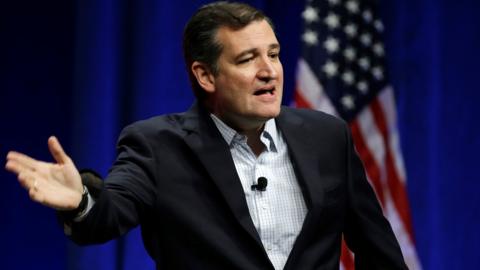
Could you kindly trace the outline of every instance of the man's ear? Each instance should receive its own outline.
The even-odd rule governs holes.
[[[208,67],[204,64],[200,62],[196,61],[191,64],[191,69],[198,83],[203,89],[209,93],[213,93],[215,91],[215,87],[214,82],[215,78]]]

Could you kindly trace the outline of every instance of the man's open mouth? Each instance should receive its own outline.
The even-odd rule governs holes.
[[[258,96],[262,95],[267,94],[273,95],[275,89],[273,88],[269,88],[271,89],[264,89],[258,90],[254,92],[254,95]]]

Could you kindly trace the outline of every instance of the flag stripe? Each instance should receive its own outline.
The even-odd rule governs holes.
[[[355,119],[358,123],[360,133],[365,141],[365,143],[368,147],[369,152],[374,160],[378,166],[379,175],[381,183],[384,188],[388,188],[386,178],[385,154],[386,152],[383,138],[377,127],[373,116],[371,111],[369,107],[366,107],[363,111],[359,113],[358,117]]]
[[[342,244],[341,249],[342,247],[341,257],[342,267],[346,270],[353,270],[354,268],[354,260],[353,255],[348,248],[344,240],[342,238]]]
[[[313,106],[304,98],[303,97],[301,91],[296,90],[294,94],[294,98],[295,102],[294,106],[298,108],[306,108],[313,109]],[[298,87],[297,89],[299,89]]]
[[[404,224],[399,217],[398,212],[395,208],[393,201],[387,192],[386,203],[384,209],[385,214],[387,218],[390,222],[393,230],[397,238],[407,265],[411,270],[420,270],[421,268],[416,252],[414,243],[412,243],[408,233],[407,233],[405,229]]]
[[[379,99],[374,99],[371,104],[371,107],[375,121],[381,133],[384,140],[384,144],[386,147],[386,157],[387,179],[390,190],[396,191],[391,194],[397,210],[400,216],[413,243],[413,229],[411,225],[411,219],[409,211],[408,196],[405,187],[399,178],[398,174],[395,168],[395,163],[393,160],[391,151],[388,143],[389,139],[389,134],[387,131],[387,125],[383,110],[378,100]]]
[[[363,162],[369,179],[376,193],[378,198],[383,206],[385,199],[383,192],[384,189],[381,182],[381,175],[380,170],[376,163],[375,159],[367,147],[362,135],[361,134],[359,125],[357,121],[352,121],[350,124],[352,135],[356,149],[360,157]]]
[[[298,62],[297,71],[297,86],[296,93],[298,93],[300,99],[296,102],[305,102],[304,105],[312,109],[323,111],[330,114],[334,115],[338,115],[335,108],[326,94],[322,86],[306,61],[301,57]]]
[[[404,165],[400,147],[399,136],[397,125],[396,109],[393,88],[390,86],[388,86],[379,94],[378,99],[382,106],[388,126],[388,132],[390,135],[389,145],[391,149],[395,163],[396,171],[398,172],[400,180],[405,184],[406,177]]]

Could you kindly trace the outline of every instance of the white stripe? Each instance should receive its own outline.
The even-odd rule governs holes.
[[[333,115],[338,116],[338,114],[335,108],[326,94],[313,71],[310,68],[307,62],[301,57],[298,62],[297,69],[297,90],[302,96],[306,100],[312,105],[314,109],[328,113]]]
[[[385,161],[386,159],[386,151],[385,146],[381,132],[377,128],[372,112],[369,107],[365,107],[358,115],[356,119],[357,120],[361,135],[365,142],[367,148],[373,157],[377,166],[378,166],[380,173],[380,179],[382,186],[386,186],[387,172]]]
[[[384,214],[391,224],[392,228],[401,248],[405,261],[410,270],[421,270],[421,266],[418,259],[415,246],[411,241],[408,233],[405,229],[405,226],[403,222],[400,218],[392,200],[392,197],[388,191],[385,195],[385,199]]]
[[[394,163],[400,179],[405,185],[406,177],[406,172],[403,160],[402,152],[400,146],[399,135],[397,123],[396,108],[394,95],[392,86],[387,86],[380,94],[378,97],[383,110],[385,114],[387,120],[387,124],[389,135],[389,146],[394,159]]]

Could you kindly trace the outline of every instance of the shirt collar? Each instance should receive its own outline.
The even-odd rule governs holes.
[[[260,138],[263,143],[267,145],[267,151],[272,151],[276,152],[277,150],[276,146],[278,143],[278,132],[275,121],[272,117],[265,123],[263,132],[261,134],[261,138]],[[229,146],[231,146],[234,140],[245,140],[246,142],[246,137],[227,125],[220,119],[216,116],[210,113],[210,116],[215,124],[220,133]],[[268,145],[269,141],[269,147]]]

